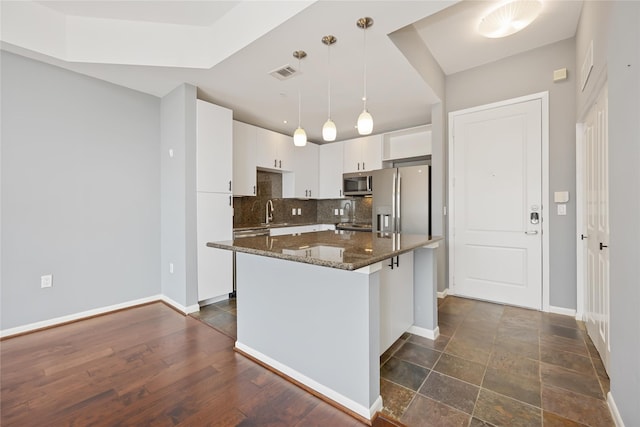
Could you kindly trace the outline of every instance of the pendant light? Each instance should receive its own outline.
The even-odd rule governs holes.
[[[293,135],[294,145],[300,147],[307,145],[307,136],[305,131],[301,126],[301,96],[300,83],[298,86],[298,127],[295,131]],[[293,56],[298,59],[298,71],[301,71],[300,61],[307,56],[306,51],[294,51]]]
[[[328,142],[335,141],[337,134],[337,129],[335,124],[331,118],[331,88],[330,49],[332,44],[336,43],[337,39],[334,35],[327,35],[322,38],[322,43],[327,45],[328,59],[328,119],[323,126],[322,131],[323,140]]]
[[[366,29],[373,25],[373,19],[369,17],[364,17],[357,20],[356,25],[363,30],[363,99],[363,112],[359,115],[357,123],[358,133],[361,135],[368,135],[372,133],[373,127],[373,120],[371,115],[367,110],[367,99],[366,90],[367,86],[366,81]]]

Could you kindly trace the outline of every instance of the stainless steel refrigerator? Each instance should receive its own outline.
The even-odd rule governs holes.
[[[431,234],[430,219],[430,166],[422,165],[376,170],[372,172],[372,187],[373,191],[372,210],[372,227],[374,232],[381,232],[417,234]]]

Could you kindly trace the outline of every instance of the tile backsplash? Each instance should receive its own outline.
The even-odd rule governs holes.
[[[313,200],[289,198],[282,198],[282,174],[258,171],[257,178],[257,196],[234,197],[234,228],[257,226],[265,222],[266,218],[266,207],[268,200],[272,200],[274,208],[273,213],[273,223],[305,224],[314,223],[330,223],[348,222],[371,223],[371,198],[360,197],[340,199]],[[296,215],[292,214],[295,209]]]

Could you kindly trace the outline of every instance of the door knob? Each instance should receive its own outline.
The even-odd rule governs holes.
[[[588,238],[588,236],[583,234],[582,233],[580,237],[582,241],[583,240],[584,240]]]
[[[534,235],[538,234],[538,231],[536,230],[532,231],[525,231],[525,234],[528,235]]]
[[[599,249],[602,250],[604,248],[608,248],[608,246],[603,244],[601,241],[599,244]]]

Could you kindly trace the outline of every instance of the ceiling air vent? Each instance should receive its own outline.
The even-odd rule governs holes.
[[[280,67],[270,72],[269,74],[276,78],[280,80],[285,80],[292,77],[297,74],[299,74],[299,71],[289,65],[284,65],[286,66]]]

